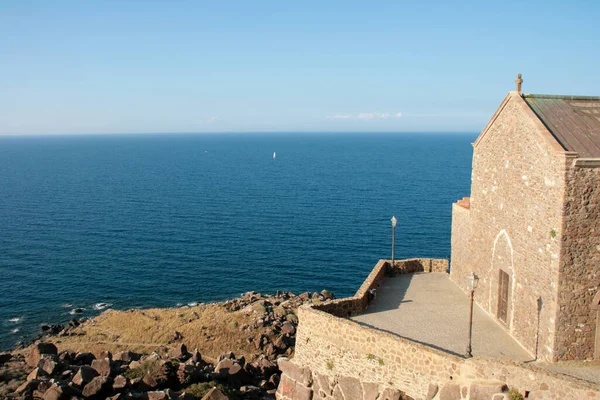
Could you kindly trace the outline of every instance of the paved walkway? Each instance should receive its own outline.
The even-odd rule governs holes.
[[[365,313],[351,318],[357,322],[390,332],[423,344],[462,356],[465,354],[468,337],[469,299],[465,293],[449,280],[446,273],[415,273],[384,279],[377,291],[376,298]],[[472,352],[474,356],[485,356],[497,358],[508,358],[520,361],[529,361],[533,358],[492,319],[479,306],[475,305],[474,312]]]

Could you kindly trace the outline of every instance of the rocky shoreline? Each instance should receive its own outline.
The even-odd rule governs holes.
[[[213,319],[231,319],[223,332],[202,333],[201,339],[207,342],[234,334],[243,335],[247,345],[242,349],[231,348],[216,357],[204,354],[198,348],[188,349],[185,335],[178,331],[169,332],[169,341],[148,352],[126,349],[116,352],[109,350],[110,345],[103,342],[93,345],[95,351],[82,349],[75,351],[68,348],[69,339],[78,339],[95,327],[95,319],[75,320],[67,324],[42,327],[43,337],[26,347],[0,354],[0,399],[41,399],[45,400],[80,399],[146,399],[150,400],[177,399],[251,399],[274,398],[281,373],[278,365],[286,362],[286,358],[293,355],[297,322],[297,308],[303,304],[323,302],[333,298],[333,294],[325,289],[320,293],[305,293],[298,295],[288,292],[278,292],[274,295],[265,295],[254,292],[245,293],[240,297],[218,304],[219,313],[212,315]],[[183,307],[174,314],[180,319],[190,316],[189,324],[195,317],[202,318],[202,308],[197,311],[187,307]],[[239,327],[235,316],[247,321]],[[155,324],[167,324],[156,316]],[[245,356],[249,347],[256,351]],[[103,343],[107,349],[98,352]],[[141,315],[147,316],[144,310],[138,310]]]

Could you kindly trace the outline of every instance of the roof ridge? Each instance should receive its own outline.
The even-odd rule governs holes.
[[[574,100],[596,100],[600,101],[600,96],[587,96],[565,95],[558,95],[538,94],[522,94],[522,97],[527,98],[542,98],[551,99]]]

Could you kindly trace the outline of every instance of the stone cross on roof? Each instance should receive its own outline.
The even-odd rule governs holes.
[[[517,78],[515,80],[516,85],[516,89],[517,93],[521,94],[521,88],[523,80],[521,74],[517,74]]]

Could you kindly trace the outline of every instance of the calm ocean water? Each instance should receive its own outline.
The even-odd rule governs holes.
[[[450,252],[451,203],[469,193],[473,134],[284,134],[164,135],[0,137],[0,349],[5,349],[39,331],[39,324],[64,322],[73,317],[68,312],[75,307],[86,308],[82,316],[96,315],[95,303],[109,303],[119,309],[224,300],[250,290],[273,292],[277,290],[308,291],[332,290],[338,297],[352,295],[379,258],[390,258],[391,215],[398,217],[396,258],[419,256],[446,257]]]

